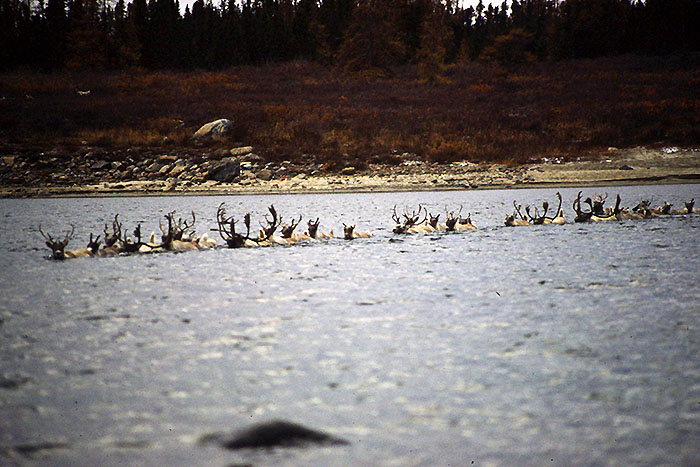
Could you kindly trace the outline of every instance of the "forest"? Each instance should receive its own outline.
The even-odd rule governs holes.
[[[415,64],[426,81],[439,79],[444,65],[479,60],[510,66],[528,62],[604,57],[633,53],[659,55],[700,50],[700,0],[515,0],[496,6],[463,7],[451,0],[223,0],[219,3],[200,0],[182,10],[177,0],[30,0],[3,0],[0,4],[0,70],[28,69],[38,71],[75,70],[126,70],[137,68],[152,70],[215,70],[238,65],[256,65],[300,59],[335,66],[345,71],[372,76],[385,75],[396,65]]]

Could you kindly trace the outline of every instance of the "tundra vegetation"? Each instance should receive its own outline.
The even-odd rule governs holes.
[[[209,236],[209,232],[218,232],[226,247],[234,249],[246,247],[260,247],[280,245],[293,245],[300,242],[334,239],[333,229],[328,233],[319,232],[320,218],[307,221],[308,230],[303,233],[294,232],[303,220],[303,215],[292,217],[289,223],[284,222],[274,206],[270,205],[260,221],[257,233],[251,224],[251,214],[247,213],[242,217],[244,229],[236,226],[239,220],[227,214],[225,203],[221,202],[217,209],[216,216],[217,226],[198,236],[195,230],[196,216],[193,210],[190,218],[176,218],[175,212],[168,212],[159,223],[161,238],[157,242],[155,233],[151,233],[147,241],[142,240],[141,223],[137,226],[129,236],[116,214],[111,225],[105,223],[103,233],[104,244],[101,248],[100,234],[94,238],[91,232],[87,247],[74,250],[65,250],[76,231],[74,226],[60,239],[44,232],[40,224],[38,229],[52,253],[51,258],[57,260],[85,257],[110,256],[126,254],[200,250],[216,247],[218,242]],[[684,210],[672,210],[672,204],[666,202],[653,209],[651,200],[642,200],[633,208],[621,207],[621,198],[618,193],[614,208],[604,207],[608,194],[599,194],[581,201],[583,191],[579,191],[572,205],[575,214],[574,222],[620,221],[635,219],[647,219],[659,216],[688,216],[694,214],[694,198],[686,202]],[[396,224],[392,231],[396,235],[464,232],[478,230],[471,220],[471,213],[462,218],[463,205],[456,213],[445,208],[445,223],[439,223],[440,214],[434,215],[421,204],[410,212],[407,207],[400,216],[395,205],[392,210],[392,219]],[[526,204],[524,216],[522,206],[513,201],[514,213],[506,216],[505,226],[522,226],[552,224],[561,225],[567,223],[563,212],[561,194],[557,192],[558,206],[549,216],[549,202],[543,201],[541,211]],[[356,225],[343,223],[343,236],[337,239],[350,240],[373,237],[372,232],[355,230]],[[582,204],[587,205],[589,210],[583,209]]]
[[[32,72],[0,73],[0,155],[13,155],[13,164],[0,166],[0,183],[11,185],[57,183],[56,173],[66,174],[65,183],[99,182],[102,171],[94,163],[101,161],[123,173],[120,180],[147,180],[151,175],[141,163],[162,159],[164,155],[184,161],[188,167],[221,158],[220,151],[240,144],[254,147],[258,165],[288,161],[297,166],[335,173],[351,166],[361,173],[376,164],[475,162],[517,164],[547,159],[571,160],[605,153],[608,147],[667,144],[692,146],[700,141],[699,87],[700,56],[685,60],[634,57],[528,64],[512,72],[484,63],[453,64],[445,71],[445,80],[431,85],[420,81],[413,66],[402,67],[391,77],[373,79],[354,76],[309,61],[238,67],[219,72],[114,72],[37,74]],[[200,140],[191,137],[202,124],[220,116],[230,117],[234,123],[231,131],[224,139]],[[91,89],[89,96],[77,95],[75,88]]]

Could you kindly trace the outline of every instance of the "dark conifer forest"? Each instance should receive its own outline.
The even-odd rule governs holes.
[[[602,57],[632,53],[660,55],[700,50],[700,0],[516,0],[502,4],[464,8],[452,0],[223,0],[219,3],[200,0],[182,11],[177,0],[17,0],[1,0],[0,5],[0,70],[27,68],[40,71],[70,70],[178,69],[219,69],[240,65],[254,65],[299,59],[335,65],[347,71],[380,74],[399,64],[418,64],[425,79],[434,79],[445,64],[474,60],[492,61],[508,66],[526,62]]]

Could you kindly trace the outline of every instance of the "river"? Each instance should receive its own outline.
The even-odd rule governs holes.
[[[593,224],[573,224],[571,205],[578,189],[561,189],[568,225],[506,228],[502,223],[515,198],[522,204],[556,203],[555,188],[407,193],[238,196],[0,199],[0,462],[4,465],[234,465],[508,465],[695,464],[700,456],[700,215]],[[272,202],[286,221],[299,215],[321,221],[320,230],[342,233],[342,221],[373,233],[370,239],[316,241],[297,245],[233,250],[221,247],[201,251],[52,261],[37,226],[57,237],[75,224],[73,248],[81,247],[117,214],[129,232],[141,221],[144,232],[158,231],[158,222],[170,210],[183,217],[194,209],[199,233],[216,226],[216,207],[223,201],[238,218],[250,210],[255,226]],[[229,451],[200,438],[275,419],[289,420],[346,439],[348,445]],[[462,208],[480,229],[474,232],[400,236],[393,234],[392,208],[413,210],[421,203],[435,213]],[[584,189],[585,196],[608,192],[610,206],[619,192],[625,206],[650,197],[656,206],[667,200],[680,209],[691,197],[700,200],[700,184]]]

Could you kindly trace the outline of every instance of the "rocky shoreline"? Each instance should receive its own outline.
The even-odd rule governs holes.
[[[402,162],[396,165],[372,164],[365,168],[346,167],[334,172],[310,159],[299,162],[286,161],[266,163],[250,146],[202,150],[197,154],[172,149],[161,151],[134,149],[110,152],[86,146],[74,151],[58,150],[38,153],[27,150],[8,151],[5,147],[0,158],[0,197],[110,196],[287,193],[321,193],[359,191],[407,191],[511,188],[541,186],[570,186],[649,183],[696,183],[700,181],[700,150],[693,148],[609,148],[604,152],[576,160],[542,159],[533,163],[514,166],[499,164],[460,162],[445,164],[426,163],[413,154],[398,154]]]

